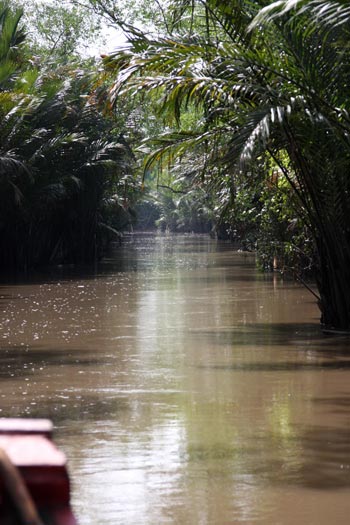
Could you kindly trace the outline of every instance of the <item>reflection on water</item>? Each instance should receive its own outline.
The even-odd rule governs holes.
[[[51,417],[56,425],[56,440],[68,455],[73,484],[73,504],[82,525],[227,524],[298,525],[347,525],[350,506],[350,365],[347,339],[322,337],[318,328],[318,311],[311,294],[296,284],[256,273],[253,255],[232,252],[231,246],[202,237],[132,237],[93,273],[71,269],[0,287],[1,327],[0,379],[1,415]]]

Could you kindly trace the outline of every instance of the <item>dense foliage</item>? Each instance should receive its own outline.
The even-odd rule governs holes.
[[[336,2],[284,0],[265,7],[265,2],[225,2],[220,0],[172,1],[167,34],[150,36],[139,31],[130,31],[129,47],[110,56],[108,66],[114,66],[117,74],[113,95],[115,99],[127,93],[151,92],[158,100],[162,114],[177,121],[178,131],[171,130],[158,137],[147,164],[148,169],[156,162],[170,163],[174,156],[188,157],[190,148],[194,152],[197,165],[193,167],[192,176],[199,180],[203,175],[203,166],[212,184],[222,190],[222,181],[226,179],[226,193],[233,204],[243,172],[248,179],[256,170],[256,161],[263,156],[271,159],[293,192],[293,207],[297,216],[312,237],[317,255],[317,276],[323,323],[328,327],[350,329],[350,279],[349,146],[349,99],[346,87],[349,83],[349,46],[350,12],[346,3]],[[181,120],[191,106],[195,108],[198,117],[195,125],[189,129],[181,127]],[[271,171],[264,174],[266,178],[271,177]]]
[[[145,204],[137,206],[146,223],[177,231],[208,231],[237,240],[248,249],[257,249],[262,268],[276,267],[302,277],[313,265],[318,287],[322,321],[327,328],[350,329],[350,220],[349,205],[350,128],[348,95],[350,10],[346,2],[315,0],[283,0],[269,4],[264,1],[182,0],[133,0],[126,6],[120,0],[87,0],[45,3],[35,0],[25,19],[17,3],[0,0],[0,267],[24,269],[47,263],[90,262],[99,257],[107,240],[130,223],[135,196],[143,195]],[[103,69],[96,59],[82,58],[81,51],[105,23],[118,28],[127,44],[104,57]],[[143,193],[132,173],[144,157]],[[47,31],[49,21],[55,20],[52,31]]]
[[[0,3],[0,47],[1,51],[0,116],[1,121],[0,138],[0,268],[23,270],[45,264],[91,262],[99,258],[105,239],[118,233],[116,229],[129,221],[127,211],[131,194],[135,187],[131,173],[133,158],[129,147],[121,135],[123,119],[106,113],[107,104],[103,102],[103,88],[96,85],[96,74],[90,72],[88,63],[84,68],[73,63],[46,67],[34,63],[23,50],[24,32],[20,25],[22,10],[11,11],[6,2]]]

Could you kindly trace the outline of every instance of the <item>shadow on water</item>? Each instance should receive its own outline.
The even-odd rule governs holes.
[[[343,396],[339,396],[319,397],[313,398],[312,400],[315,405],[319,405],[329,410],[333,414],[337,413],[346,417],[346,418],[350,418],[350,411],[349,413],[350,405],[350,394],[344,394]]]
[[[329,489],[336,489],[350,487],[350,464],[348,460],[350,456],[350,429],[333,427],[313,426],[300,435],[300,444],[302,448],[302,456],[303,464],[299,472],[299,478],[298,483],[308,488]]]
[[[302,487],[307,489],[328,490],[344,489],[350,487],[350,463],[345,459],[350,457],[350,430],[334,427],[314,426],[305,431],[296,428],[296,436],[288,438],[288,443],[285,439],[283,444],[277,442],[274,436],[266,436],[256,440],[256,446],[246,447],[241,453],[248,456],[242,458],[245,472],[265,484],[281,486],[285,485]],[[279,453],[274,453],[272,458],[269,452],[272,447],[280,447]]]
[[[106,419],[110,421],[117,421],[120,414],[131,410],[130,403],[126,397],[112,397],[102,396],[99,394],[90,393],[75,399],[76,402],[69,402],[69,408],[61,401],[53,398],[44,400],[40,407],[31,408],[31,417],[45,417],[54,420],[56,426],[62,427],[66,424],[70,425],[72,421],[76,421],[80,424],[84,424],[88,422],[98,422],[102,420]],[[77,428],[70,430],[77,435]],[[65,433],[69,432],[69,428]]]
[[[98,393],[86,393],[82,396],[70,395],[75,398],[71,400],[68,392],[62,400],[59,396],[41,399],[40,402],[30,407],[30,413],[25,412],[22,407],[16,406],[2,410],[1,417],[28,417],[28,415],[32,418],[48,418],[52,420],[58,428],[66,424],[70,425],[74,422],[79,422],[80,427],[88,422],[98,422],[105,417],[108,421],[118,420],[119,413],[131,410],[130,404],[128,400],[125,396],[114,397],[102,396]],[[79,434],[79,430],[74,426],[73,434]],[[70,433],[68,429],[65,433]]]
[[[262,362],[252,362],[245,364],[241,363],[230,365],[215,365],[211,366],[203,365],[198,366],[199,369],[208,369],[247,372],[253,372],[255,371],[268,372],[309,371],[313,371],[350,369],[350,361],[337,361],[339,360],[333,362],[329,361],[318,363],[308,363],[286,362],[270,362],[266,363]]]
[[[51,367],[55,368],[72,367],[92,367],[101,365],[101,357],[97,357],[85,356],[86,351],[82,349],[77,349],[72,353],[68,354],[61,349],[49,348],[51,349],[41,349],[27,348],[22,346],[2,347],[0,355],[0,379],[13,381],[13,377],[19,378],[32,375],[31,369],[37,370],[44,366],[46,370]]]
[[[320,426],[303,427],[293,426],[292,433],[289,437],[272,434],[257,435],[252,439],[245,439],[243,444],[236,446],[228,444],[209,447],[192,446],[188,451],[189,461],[197,464],[209,462],[211,470],[210,475],[215,475],[215,469],[221,469],[237,479],[243,476],[249,479],[250,483],[281,487],[286,486],[296,486],[305,489],[330,490],[346,489],[350,487],[350,462],[346,459],[350,457],[350,429],[336,427]]]
[[[109,254],[99,261],[91,265],[73,264],[59,265],[39,268],[28,273],[8,274],[0,274],[0,286],[18,285],[53,284],[66,281],[104,279],[109,275],[117,273],[151,272],[166,273],[175,269],[186,269],[193,270],[201,267],[215,269],[215,274],[205,278],[207,284],[214,284],[221,281],[224,270],[226,282],[244,282],[248,283],[263,282],[270,284],[272,280],[276,280],[276,274],[269,274],[256,271],[255,254],[247,252],[238,252],[231,243],[225,244],[214,241],[207,236],[172,236],[166,237],[151,235],[145,238],[136,234],[125,241],[122,245],[112,246]],[[287,277],[283,277],[283,286],[295,288],[295,282]],[[204,279],[201,275],[196,277],[192,275],[182,277],[183,282]],[[232,271],[226,273],[228,265]]]
[[[5,293],[1,293],[1,288],[0,289],[0,307],[2,303],[3,304],[7,305],[8,302],[14,299],[13,295],[11,294]],[[24,297],[22,296],[17,297],[21,299]],[[0,285],[1,286],[1,283]]]
[[[225,326],[211,327],[207,329],[193,329],[188,332],[196,337],[202,337],[217,344],[238,346],[245,345],[266,345],[271,346],[275,345],[292,346],[304,344],[308,349],[315,347],[315,349],[332,349],[332,355],[339,351],[350,354],[349,343],[349,336],[335,335],[330,336],[322,333],[321,326],[315,319],[315,323],[250,323],[247,325]]]
[[[77,375],[95,369],[102,364],[110,365],[108,358],[103,363],[99,357],[84,356],[84,350],[77,350],[68,354],[58,349],[29,349],[21,347],[1,348],[0,359],[0,379],[4,388],[15,379],[23,385],[23,379],[33,386],[27,394],[28,409],[25,403],[19,402],[2,403],[1,417],[35,417],[52,419],[58,427],[66,422],[79,421],[98,421],[103,414],[110,418],[114,418],[122,410],[129,410],[128,397],[121,395],[110,394],[95,387],[92,390],[88,383],[84,388],[80,383],[74,384]],[[36,392],[37,381],[41,382],[44,376],[44,384],[55,383],[55,387],[51,387],[50,394],[45,393],[40,395],[40,389]],[[65,378],[68,371],[73,383],[65,382],[63,389],[61,382],[56,379],[61,376]]]

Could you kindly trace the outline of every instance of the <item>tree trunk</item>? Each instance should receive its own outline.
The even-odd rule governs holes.
[[[333,234],[320,238],[316,241],[319,259],[319,267],[318,284],[321,301],[320,307],[322,313],[321,322],[324,327],[329,330],[333,330],[350,331],[350,246],[345,240],[343,234],[341,240],[339,240],[339,233],[333,230]]]

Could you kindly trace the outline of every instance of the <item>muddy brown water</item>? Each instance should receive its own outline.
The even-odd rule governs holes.
[[[67,454],[72,482],[72,503],[81,525],[233,524],[262,525],[344,525],[350,523],[350,351],[348,338],[322,336],[318,323],[319,313],[312,294],[297,284],[257,273],[253,255],[235,252],[230,245],[199,236],[133,236],[93,272],[67,269],[0,286],[1,325],[0,330],[0,415],[48,417],[54,421],[56,442]]]

